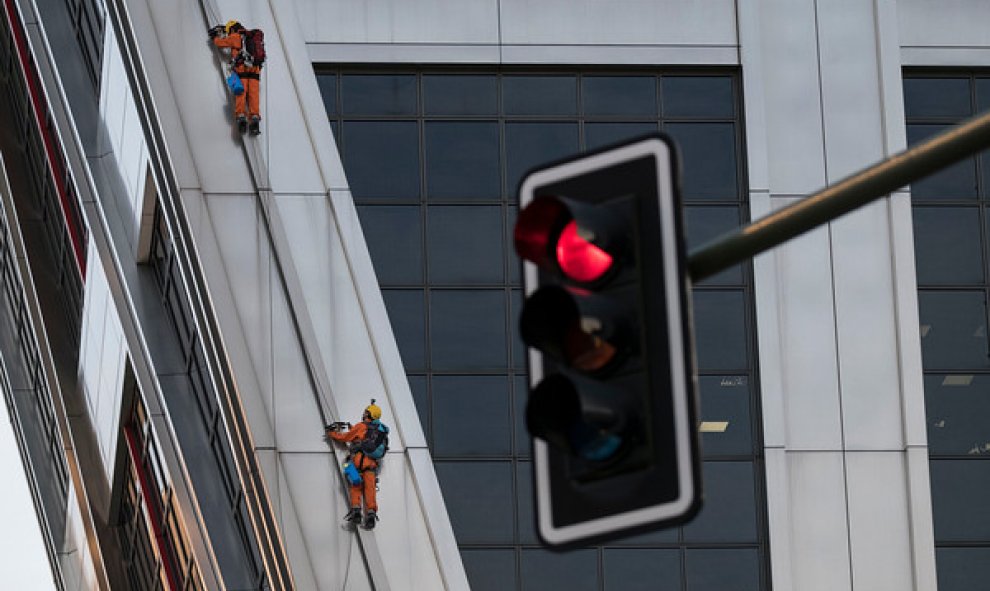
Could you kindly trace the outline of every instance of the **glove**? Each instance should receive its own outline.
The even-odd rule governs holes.
[[[216,37],[220,34],[220,26],[218,25],[213,27],[208,30],[208,36],[212,39]]]

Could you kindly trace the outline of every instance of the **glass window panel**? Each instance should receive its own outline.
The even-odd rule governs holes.
[[[428,207],[428,255],[429,279],[431,284],[495,284],[504,282],[504,255],[502,210],[500,206],[435,206]]]
[[[504,110],[507,115],[554,115],[561,116],[577,114],[577,82],[575,76],[557,76],[510,75],[502,77]]]
[[[392,328],[404,366],[408,370],[426,368],[424,306],[424,293],[420,290],[405,290],[383,289],[382,293]]]
[[[924,365],[926,370],[983,368],[990,367],[987,348],[985,297],[983,291],[966,291],[944,292],[921,290],[919,296],[920,325]]]
[[[990,109],[990,78],[976,78],[975,82],[976,94],[976,112],[979,113]]]
[[[668,123],[664,128],[676,141],[680,150],[683,175],[683,191],[685,199],[715,199],[738,200],[735,125],[731,123]]]
[[[346,115],[413,115],[417,113],[416,82],[416,75],[380,75],[346,74],[341,77],[341,92],[342,112]]]
[[[657,91],[656,78],[652,76],[584,76],[582,80],[582,96],[584,113],[589,116],[602,115],[631,115],[657,117]]]
[[[417,123],[412,121],[343,122],[343,160],[350,188],[355,198],[418,198],[420,194],[420,173],[418,131]]]
[[[331,120],[330,125],[336,148],[340,151],[341,150],[340,135],[339,126],[337,120]]]
[[[753,591],[761,589],[760,579],[759,552],[755,549],[744,548],[742,549],[690,549],[686,551],[686,559],[687,587],[688,591]]]
[[[534,510],[534,501],[535,497],[533,481],[533,470],[531,462],[516,462],[517,488],[516,492],[517,506],[517,524],[519,535],[518,544],[541,544],[537,532],[536,516]]]
[[[503,591],[517,588],[517,571],[515,553],[512,549],[486,549],[482,550],[462,549],[461,554],[468,580],[472,591]]]
[[[538,549],[524,549],[521,554],[521,573],[522,591],[546,591],[548,581],[553,581],[554,588],[572,591],[597,591],[599,587],[598,555],[596,550],[584,549],[561,553]]]
[[[587,149],[591,150],[632,138],[650,133],[657,132],[659,128],[656,122],[590,122],[585,124],[585,144]]]
[[[696,289],[693,293],[693,307],[698,365],[702,370],[739,370],[747,367],[747,342],[745,326],[745,299],[742,291],[705,291]]]
[[[329,117],[334,117],[337,113],[337,74],[317,74],[317,80],[325,108]]]
[[[985,588],[990,576],[990,548],[936,548],[938,591],[970,591]]]
[[[919,78],[912,77],[904,79],[904,99],[905,114],[907,118],[924,118],[939,117],[960,118],[969,116],[972,112],[970,87],[969,78]]]
[[[663,109],[664,117],[733,117],[735,112],[732,77],[664,76],[661,81]]]
[[[528,376],[524,375],[516,375],[512,377],[513,391],[513,425],[515,440],[515,453],[521,457],[529,457],[531,453],[531,441],[525,420],[525,412],[529,393]]]
[[[723,207],[699,206],[684,207],[686,226],[685,231],[689,251],[704,244],[741,225],[739,208],[734,206]],[[743,283],[743,276],[742,265],[737,265],[703,281],[702,285],[739,285]]]
[[[706,456],[742,454],[750,456],[753,452],[750,411],[750,395],[747,376],[699,376],[701,396],[701,426],[702,450]]]
[[[910,188],[914,199],[931,199],[935,198],[958,199],[975,198],[977,194],[976,179],[976,164],[975,157],[971,157],[913,183]],[[912,146],[946,129],[949,125],[921,124],[908,124],[907,129],[908,146]]]
[[[498,198],[501,194],[500,175],[501,165],[499,143],[499,131],[497,122],[443,122],[426,122],[425,133],[425,162],[428,199]]]
[[[433,416],[441,427],[434,433],[434,452],[437,456],[498,455],[508,456],[511,452],[510,413],[509,402],[509,382],[507,376],[432,376],[432,386]]]
[[[527,348],[521,337],[519,326],[520,315],[523,307],[523,299],[522,290],[518,289],[513,289],[510,293],[510,326],[512,353],[512,366],[515,368],[524,369],[526,365]]]
[[[604,591],[681,591],[681,563],[680,550],[642,549],[607,549],[603,551]]]
[[[425,115],[496,115],[498,110],[497,78],[493,75],[425,74],[422,79],[424,102]]]
[[[703,463],[703,477],[705,497],[703,507],[697,517],[683,528],[684,539],[688,542],[756,542],[756,505],[753,466],[752,462],[716,462],[708,461]]]
[[[924,378],[928,427],[928,439],[930,454],[947,454],[990,455],[990,376],[967,374],[927,374]]]
[[[519,208],[515,205],[510,205],[507,207],[506,228],[506,244],[512,248],[506,248],[506,254],[508,258],[508,281],[510,285],[521,285],[521,270],[522,264],[521,260],[516,253],[514,247],[514,230]],[[515,200],[517,196],[513,195],[511,199]]]
[[[513,540],[513,523],[512,464],[508,462],[462,462],[436,461],[435,467],[458,544],[511,544]]]
[[[979,154],[980,166],[981,194],[983,199],[990,199],[990,151],[984,151]]]
[[[434,369],[451,370],[480,370],[506,367],[506,311],[504,290],[433,290],[431,294],[430,317],[432,364]]]
[[[915,206],[913,212],[917,281],[921,285],[970,284],[983,282],[981,239],[980,234],[980,211],[974,207],[925,207]]]
[[[428,394],[427,377],[420,375],[409,375],[408,380],[409,384],[418,413],[421,425],[428,441],[432,441],[432,437],[430,429],[430,406]]]
[[[962,459],[957,460],[943,459],[931,459],[930,466],[933,510],[936,542],[947,542],[984,541],[990,539],[990,514],[986,500],[986,491],[990,489],[990,461]]]
[[[391,206],[376,205],[357,207],[363,231],[379,282],[382,286],[403,285],[423,285],[422,229],[421,209],[419,205],[408,206]]]
[[[569,122],[533,123],[518,122],[505,124],[506,149],[507,189],[514,203],[517,199],[519,184],[522,176],[529,169],[578,152],[578,128],[576,123]]]

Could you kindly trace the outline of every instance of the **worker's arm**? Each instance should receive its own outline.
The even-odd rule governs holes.
[[[327,434],[332,440],[343,442],[350,442],[364,438],[368,426],[363,421],[354,426],[349,430],[345,432],[328,431]]]
[[[220,48],[228,48],[238,50],[240,50],[242,46],[242,39],[240,34],[236,33],[231,35],[214,37],[212,40],[215,45]]]

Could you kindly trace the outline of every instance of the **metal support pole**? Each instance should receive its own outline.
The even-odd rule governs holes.
[[[760,253],[881,197],[980,151],[990,147],[990,111],[970,119],[914,147],[878,163],[787,207],[723,235],[689,253],[688,267],[692,281],[697,282],[742,262]]]

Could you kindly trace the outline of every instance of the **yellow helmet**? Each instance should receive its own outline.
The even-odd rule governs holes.
[[[236,26],[240,26],[239,22],[235,20],[229,20],[224,26],[224,30],[225,34],[230,34],[232,29]]]
[[[373,420],[377,420],[381,418],[382,412],[380,408],[375,403],[375,399],[371,399],[371,405],[367,406],[364,412]]]

